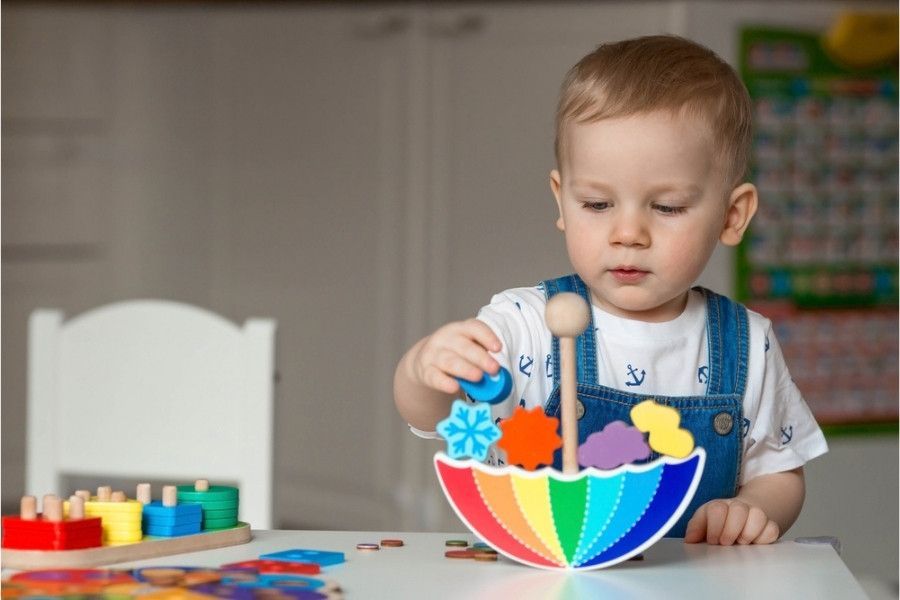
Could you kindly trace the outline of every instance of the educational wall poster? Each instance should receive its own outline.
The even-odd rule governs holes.
[[[850,68],[841,63],[840,53],[826,47],[823,34],[749,27],[741,33],[741,72],[754,104],[754,133],[750,177],[760,191],[760,208],[738,252],[738,297],[750,307],[772,319],[793,377],[819,422],[824,425],[897,424],[898,412],[898,105],[896,57],[887,64]]]

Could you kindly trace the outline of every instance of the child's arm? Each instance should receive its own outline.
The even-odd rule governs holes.
[[[399,413],[411,426],[424,431],[434,431],[436,424],[449,414],[454,395],[460,390],[456,376],[471,381],[478,381],[486,371],[494,376],[499,370],[499,364],[487,351],[501,351],[501,342],[490,327],[483,322],[475,319],[465,321],[449,323],[415,344],[403,357],[398,364],[394,379],[394,400]]]
[[[789,471],[764,475],[752,479],[742,486],[735,498],[710,501],[699,508],[689,522],[684,540],[687,544],[705,541],[710,544],[730,545],[735,544],[767,544],[775,542],[794,522],[800,513],[805,496],[805,484],[802,466]]]

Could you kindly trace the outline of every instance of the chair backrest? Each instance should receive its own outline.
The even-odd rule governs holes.
[[[97,308],[64,322],[61,311],[40,309],[30,315],[29,330],[26,487],[29,494],[70,493],[60,488],[63,475],[94,475],[187,483],[199,478],[236,483],[240,488],[240,519],[264,530],[272,527],[273,486],[274,320],[250,319],[241,327],[205,309],[169,301],[140,300],[115,303]]]

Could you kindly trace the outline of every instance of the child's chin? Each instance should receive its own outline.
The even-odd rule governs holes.
[[[616,313],[627,318],[658,321],[668,320],[678,316],[679,312],[676,307],[672,306],[671,302],[660,298],[641,289],[633,288],[617,290],[610,295],[606,304]]]

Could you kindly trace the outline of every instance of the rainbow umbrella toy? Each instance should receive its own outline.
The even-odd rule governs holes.
[[[471,398],[482,403],[471,406],[460,400],[454,403],[450,417],[437,424],[437,430],[447,441],[449,455],[439,452],[433,458],[437,475],[448,501],[468,528],[500,553],[525,565],[554,570],[585,570],[602,568],[624,561],[654,544],[679,520],[695,494],[703,472],[707,453],[694,445],[691,433],[679,427],[680,416],[674,408],[658,405],[651,399],[640,402],[630,412],[633,428],[620,421],[608,424],[602,431],[591,434],[579,449],[578,441],[576,399],[575,339],[590,323],[590,308],[579,295],[567,292],[555,295],[547,304],[545,318],[550,331],[559,338],[561,419],[546,416],[540,406],[529,410],[519,407],[496,428],[488,405],[502,400],[512,385],[492,385],[488,377],[475,384],[460,382]],[[524,466],[491,467],[483,464],[489,445],[495,442],[507,452],[507,462]],[[553,450],[562,446],[562,471],[547,467],[534,471],[538,465],[553,462]],[[651,447],[663,456],[648,463],[631,463],[649,457]],[[649,433],[649,448],[643,441],[643,433]],[[622,465],[606,471],[595,467]],[[501,370],[498,380],[511,375]],[[480,460],[458,460],[466,455]],[[579,462],[589,468],[579,471]],[[562,436],[556,436],[557,423]]]
[[[704,467],[705,451],[698,447],[683,460],[665,456],[644,465],[624,465],[610,472],[589,468],[574,474],[564,474],[551,468],[529,471],[513,466],[491,467],[474,460],[455,460],[440,452],[435,455],[434,463],[441,486],[451,505],[469,529],[500,553],[516,561],[539,568],[565,570],[583,570],[603,568],[628,559],[654,544],[677,522],[695,493]]]

